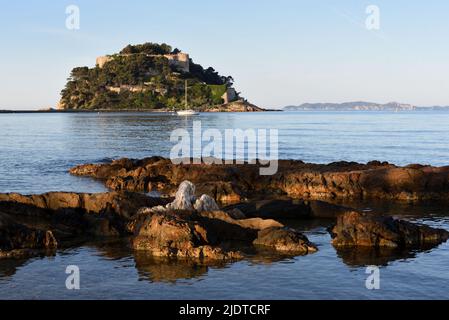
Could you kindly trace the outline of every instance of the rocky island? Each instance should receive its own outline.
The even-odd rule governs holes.
[[[222,112],[230,111],[235,112],[265,111],[243,99],[233,86],[234,79],[230,76],[222,76],[211,67],[205,68],[193,61],[189,54],[183,52],[166,44],[145,43],[140,45],[129,45],[123,49],[119,53],[97,57],[95,68],[83,67],[77,67],[73,69],[66,85],[61,94],[58,110],[73,111],[87,111],[91,110],[114,111],[172,111],[185,108],[185,89],[188,88],[188,107],[196,110],[205,112],[209,111]]]

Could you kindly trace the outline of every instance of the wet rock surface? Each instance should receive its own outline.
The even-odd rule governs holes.
[[[204,194],[199,198],[200,206],[194,196],[195,186],[187,181],[181,183],[174,201],[165,207],[160,206],[141,210],[133,223],[134,236],[132,241],[133,249],[147,251],[156,256],[186,258],[203,258],[217,260],[237,260],[243,257],[239,250],[232,248],[248,247],[254,245],[263,245],[272,249],[295,254],[305,254],[316,251],[316,247],[303,235],[296,231],[284,228],[282,224],[273,220],[265,220],[260,218],[242,219],[236,219],[224,211],[207,211],[218,207],[214,200]],[[191,209],[196,206],[196,210]]]
[[[15,256],[20,256],[27,253],[33,253],[39,249],[52,249],[85,239],[99,237],[117,237],[129,234],[127,223],[141,207],[166,204],[168,200],[148,197],[142,194],[125,193],[117,192],[98,194],[56,193],[38,195],[0,194],[0,245],[1,255],[6,257]]]
[[[293,229],[287,228],[274,227],[272,228],[267,228],[259,231],[257,237],[254,241],[253,244],[260,246],[269,247],[274,249],[280,252],[295,252],[301,254],[312,253],[318,251],[317,247],[308,240],[304,235]]]
[[[217,196],[200,193],[209,185],[200,183],[199,187],[189,181],[181,181],[177,190],[173,192],[175,198],[153,198],[141,193],[118,191],[98,194],[66,193],[58,192],[38,195],[0,194],[0,258],[18,258],[48,252],[84,241],[103,238],[128,239],[129,246],[141,255],[146,254],[153,257],[215,261],[232,261],[242,259],[247,251],[266,250],[293,256],[317,252],[317,246],[310,242],[307,237],[296,229],[283,224],[288,220],[307,220],[338,221],[331,229],[332,243],[346,259],[355,261],[360,257],[372,257],[372,250],[368,255],[356,253],[361,248],[398,248],[405,252],[409,249],[420,247],[431,248],[449,239],[449,232],[380,215],[358,212],[353,209],[319,200],[305,199],[293,200],[284,195],[276,199],[248,201],[220,208],[216,201]],[[121,160],[115,169],[123,173],[137,163],[129,160]],[[86,172],[97,171],[107,177],[112,167],[105,167],[85,167]],[[160,168],[162,162],[167,165],[165,158],[153,158],[147,161],[156,161],[156,168]],[[377,168],[393,167],[388,164],[369,164]],[[338,167],[353,167],[357,164],[338,164]],[[171,183],[160,188],[170,189]],[[171,181],[167,177],[159,181]],[[351,251],[341,248],[356,248]]]
[[[100,194],[54,193],[27,196],[16,194],[0,194],[0,249],[4,257],[14,256],[21,249],[46,249],[71,244],[72,241],[102,237],[131,237],[131,245],[135,250],[144,251],[153,256],[221,260],[234,260],[242,258],[241,247],[252,247],[254,242],[259,239],[259,243],[278,251],[278,247],[284,252],[288,252],[291,246],[291,254],[302,254],[309,253],[312,246],[303,235],[296,231],[284,229],[282,223],[269,219],[238,217],[220,210],[214,199],[206,195],[195,197],[195,187],[191,182],[185,181],[180,186],[173,201],[161,198],[152,198],[143,194],[126,192],[116,192]],[[266,241],[267,234],[258,232],[267,229],[274,230],[270,233],[275,241]],[[284,237],[284,247],[279,245]]]
[[[441,229],[432,228],[428,226],[416,224],[401,220],[398,220],[391,217],[387,217],[353,211],[340,215],[337,219],[337,223],[330,231],[333,239],[332,244],[337,247],[374,247],[380,248],[384,247],[391,248],[409,248],[430,247],[438,245],[449,239],[449,232],[445,230]]]
[[[197,194],[208,194],[217,201],[238,203],[246,199],[262,198],[271,199],[283,196],[307,199],[365,199],[369,198],[380,199],[415,201],[422,200],[449,199],[449,167],[435,167],[419,165],[400,167],[384,162],[375,161],[365,164],[349,162],[337,162],[326,165],[305,163],[301,161],[280,160],[278,172],[272,176],[260,176],[258,165],[215,165],[197,164],[175,165],[168,159],[156,157],[139,160],[123,159],[104,164],[91,164],[78,166],[70,170],[73,175],[93,177],[105,181],[106,186],[113,190],[144,191],[151,191],[155,190],[174,195],[180,183],[186,179],[196,185]]]
[[[14,222],[12,219],[7,216],[0,213],[0,258],[17,257],[23,257],[31,255],[40,249],[53,249],[57,247],[57,242],[53,234],[50,230],[44,230],[31,228]]]

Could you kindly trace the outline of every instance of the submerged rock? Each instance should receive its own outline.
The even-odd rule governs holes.
[[[371,247],[408,248],[427,246],[435,246],[449,239],[449,232],[445,230],[432,228],[428,226],[415,224],[406,221],[393,219],[392,217],[387,217],[352,211],[339,216],[337,219],[337,224],[330,230],[333,239],[332,244],[337,247],[346,247],[350,246]]]

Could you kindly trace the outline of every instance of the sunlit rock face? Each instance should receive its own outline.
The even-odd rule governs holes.
[[[75,175],[90,176],[105,181],[106,186],[113,190],[146,191],[157,190],[164,193],[173,195],[183,181],[190,181],[196,185],[196,195],[207,194],[220,203],[237,203],[253,198],[271,199],[281,196],[311,200],[344,199],[379,199],[408,201],[449,199],[449,167],[435,167],[419,165],[400,167],[388,163],[376,161],[365,164],[349,162],[339,162],[328,164],[310,164],[300,161],[280,160],[277,173],[272,176],[260,176],[259,166],[250,164],[178,165],[172,163],[170,159],[153,157],[140,160],[121,159],[107,164],[91,164],[74,167],[70,172]]]
[[[442,229],[437,229],[400,220],[389,217],[380,216],[371,214],[353,211],[340,215],[337,219],[337,223],[331,230],[331,234],[333,238],[332,243],[335,247],[372,247],[409,248],[427,246],[435,246],[449,239],[449,232]]]

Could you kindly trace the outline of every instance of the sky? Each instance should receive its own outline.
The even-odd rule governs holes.
[[[308,102],[326,102],[369,101],[383,103],[394,101],[424,106],[449,105],[449,1],[374,0],[366,1],[233,0],[219,1],[193,0],[189,1],[137,0],[118,1],[112,0],[20,0],[12,1],[0,0],[0,109],[35,109],[55,106],[72,68],[79,66],[93,67],[97,56],[115,53],[127,45],[148,42],[165,42],[190,54],[194,61],[206,67],[212,66],[221,74],[234,76],[236,89],[246,98],[261,107],[276,108]],[[80,10],[80,30],[66,29],[66,7],[75,4]],[[366,20],[372,21],[372,12],[367,13],[367,7],[374,5],[379,9],[378,29],[367,29]]]

